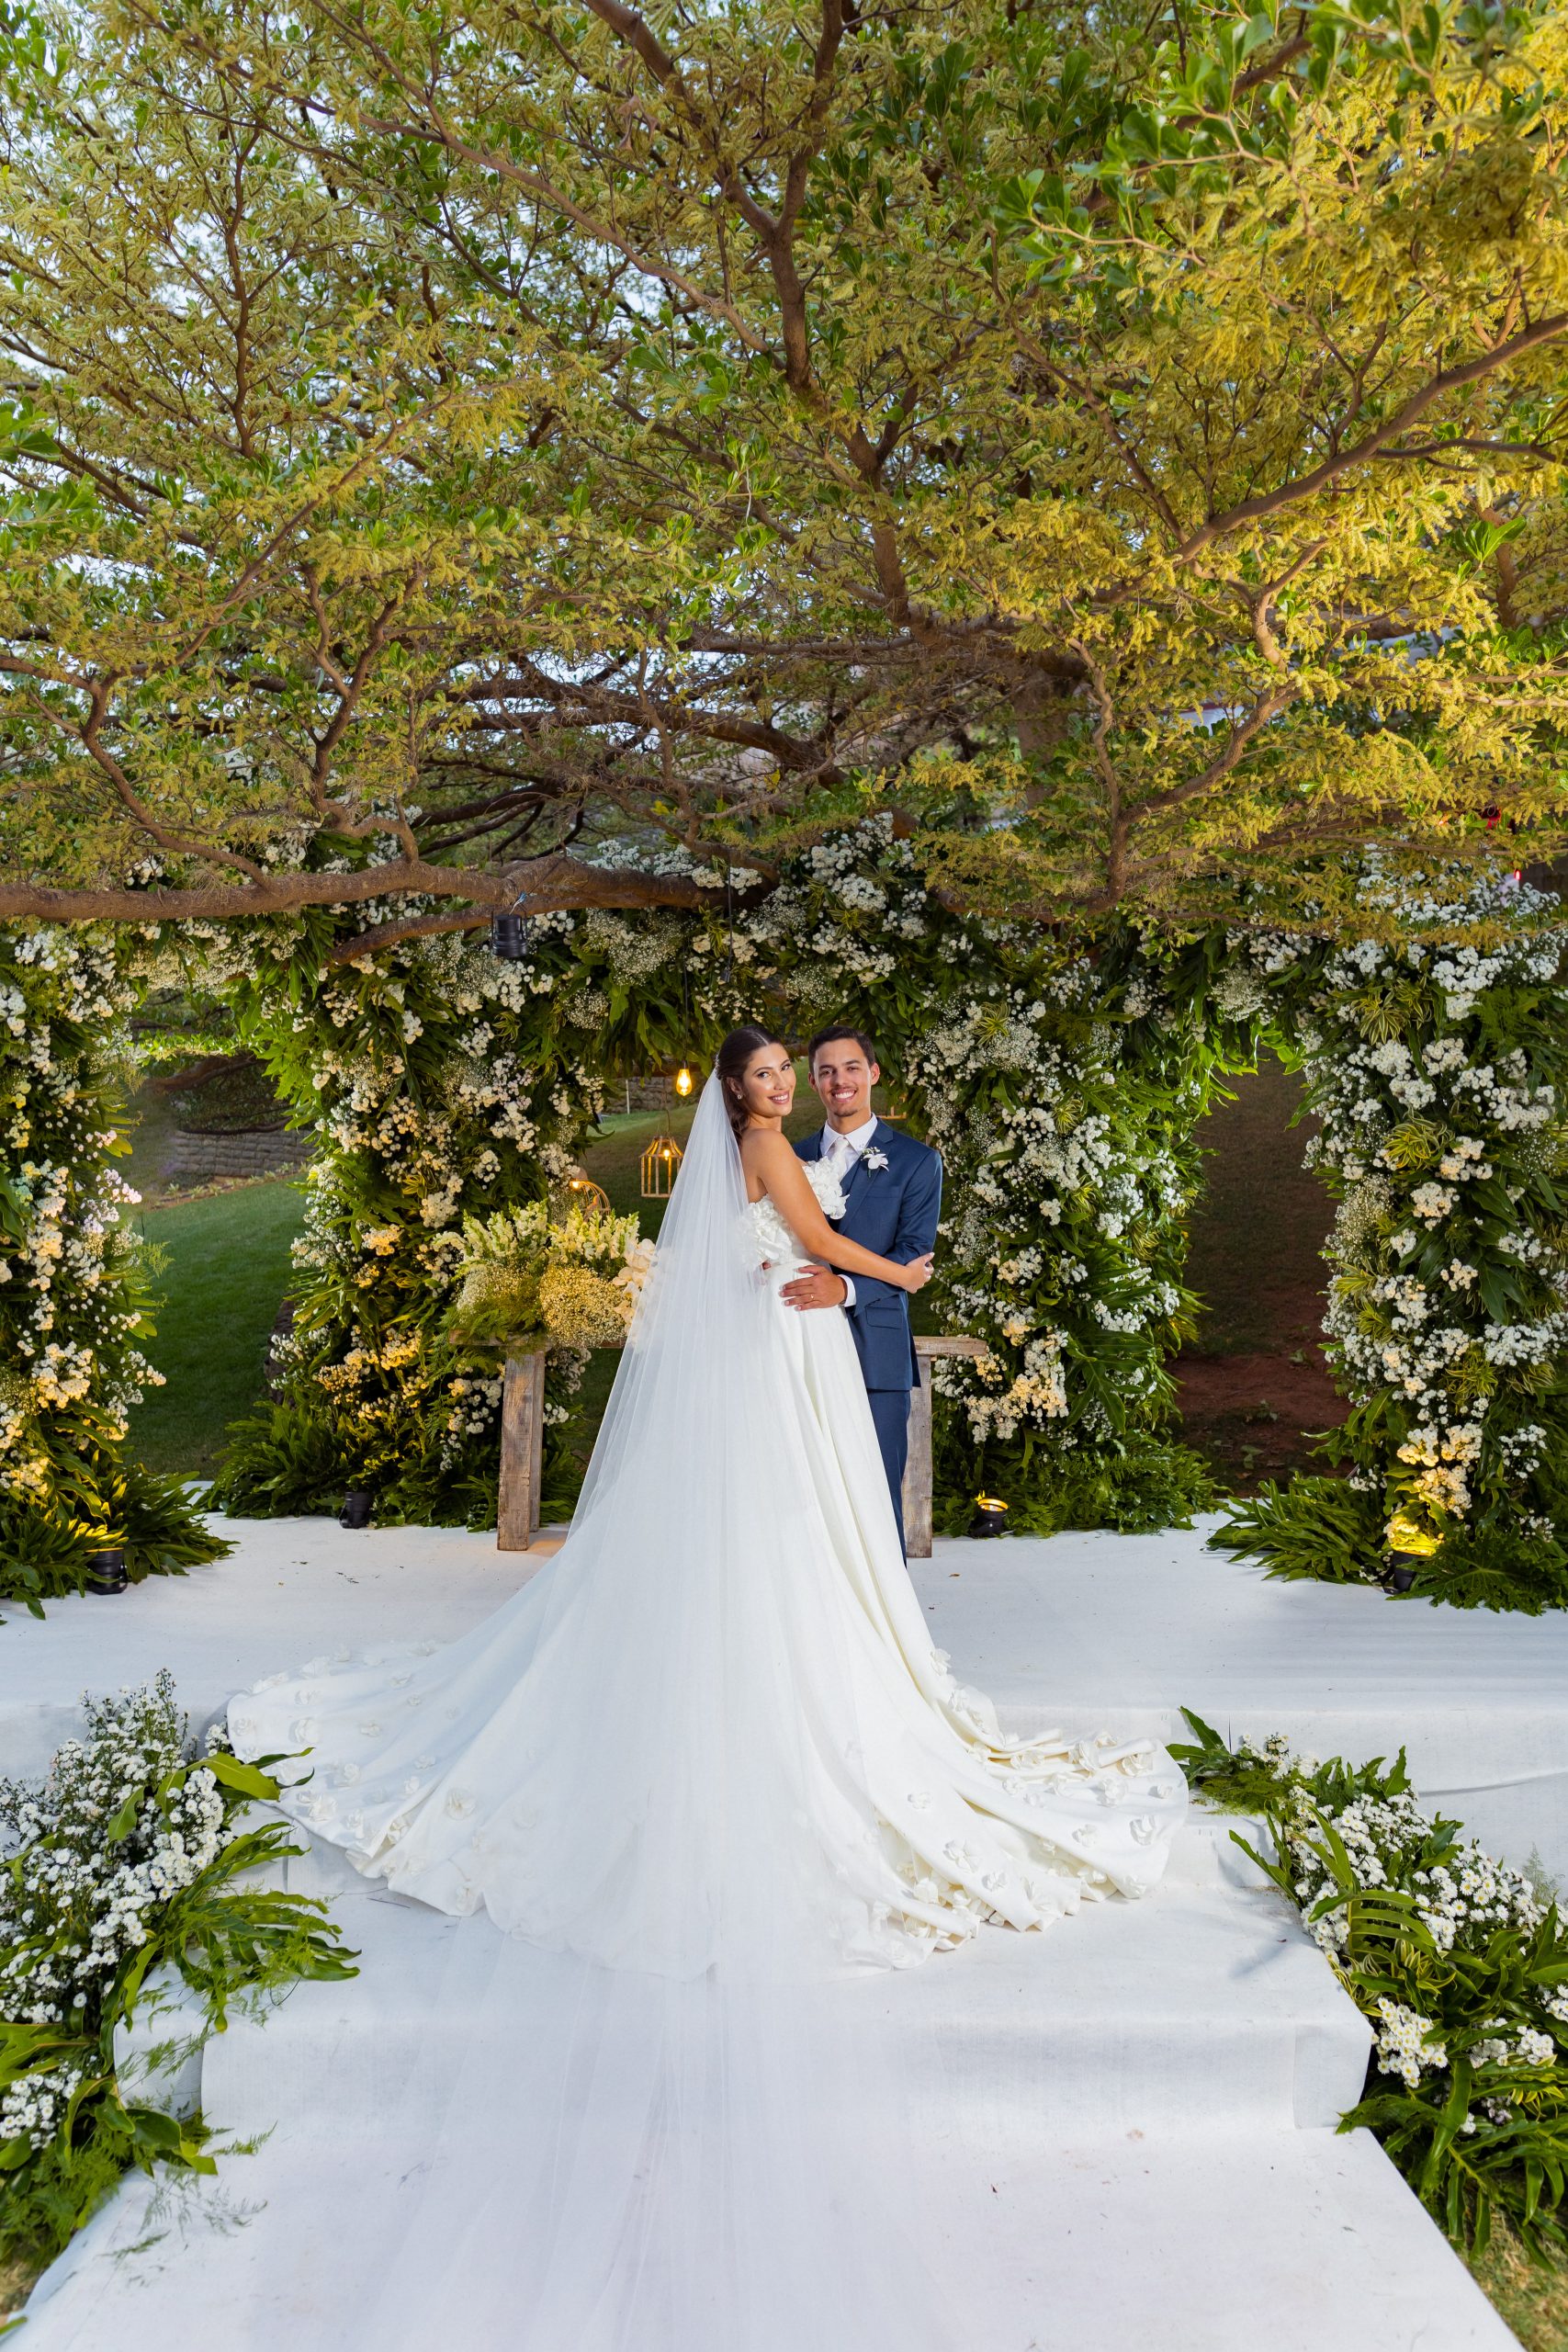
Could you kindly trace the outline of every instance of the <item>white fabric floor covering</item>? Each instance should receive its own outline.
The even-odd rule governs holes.
[[[934,1559],[913,1565],[939,1640],[967,1679],[991,1694],[1012,1729],[1051,1724],[1162,1738],[1185,1736],[1178,1709],[1186,1703],[1230,1733],[1281,1730],[1312,1753],[1364,1758],[1404,1744],[1421,1796],[1458,1816],[1494,1850],[1522,1865],[1535,1850],[1548,1872],[1568,1887],[1568,1611],[1533,1619],[1391,1600],[1373,1589],[1271,1581],[1257,1567],[1206,1549],[1202,1521],[1194,1529],[1133,1537],[1096,1532],[984,1543],[939,1543]],[[332,1521],[223,1521],[241,1544],[238,1555],[180,1578],[152,1578],[123,1596],[53,1603],[43,1622],[8,1606],[0,1634],[0,1772],[38,1771],[78,1723],[78,1692],[141,1680],[168,1665],[197,1722],[217,1714],[233,1690],[338,1645],[456,1636],[501,1604],[534,1569],[526,1555],[499,1554],[491,1536],[429,1528],[343,1532]]]
[[[1040,1938],[989,1932],[963,1951],[855,1989],[870,2032],[908,2034],[941,2056],[916,2086],[922,2220],[961,2298],[976,2352],[1042,2352],[1089,2340],[1109,2352],[1481,2352],[1514,2342],[1370,2137],[1332,2132],[1362,2082],[1368,2030],[1284,1904],[1258,1884],[1221,1826],[1199,1817],[1182,1833],[1167,1882],[1146,1903],[1094,1905]],[[1175,1731],[1179,1700],[1225,1726],[1286,1730],[1321,1752],[1375,1753],[1407,1738],[1424,1794],[1452,1796],[1505,1852],[1551,1851],[1546,1790],[1568,1778],[1568,1623],[1458,1616],[1322,1587],[1270,1585],[1184,1534],[942,1545],[916,1576],[962,1678],[991,1689],[1017,1727]],[[238,2021],[205,2052],[202,2098],[214,2125],[265,2144],[178,2197],[133,2179],[51,2271],[30,2303],[27,2339],[39,2352],[200,2352],[220,2336],[243,2352],[379,2352],[384,2340],[334,2297],[333,2188],[347,2167],[384,2181],[389,2218],[414,2207],[443,2145],[439,2132],[401,2142],[385,2130],[388,2080],[464,2048],[465,2018],[499,1970],[524,1964],[483,1918],[450,1920],[368,1888],[332,1852],[291,1865],[293,1885],[333,1894],[363,1973],[344,1985],[300,1984],[264,2024]],[[528,1562],[496,1555],[491,1539],[433,1530],[344,1533],[328,1521],[238,1526],[240,1557],[185,1579],[12,1618],[0,1634],[0,1771],[35,1769],[75,1721],[74,1694],[172,1669],[195,1716],[212,1714],[232,1689],[326,1647],[458,1633],[514,1589]],[[451,2280],[451,2346],[503,2352],[496,2338],[464,2329],[461,2275]],[[491,2120],[480,2111],[445,2123],[483,2138]]]

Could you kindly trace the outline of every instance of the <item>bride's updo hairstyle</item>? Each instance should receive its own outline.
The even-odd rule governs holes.
[[[730,1032],[718,1049],[715,1068],[723,1087],[726,1109],[738,1143],[748,1126],[750,1115],[744,1098],[742,1082],[749,1062],[761,1049],[784,1043],[770,1032],[749,1024]]]

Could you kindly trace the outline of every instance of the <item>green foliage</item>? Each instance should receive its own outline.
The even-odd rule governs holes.
[[[121,1545],[135,1577],[220,1557],[229,1545],[209,1533],[179,1487],[127,1462],[123,1449],[129,1413],[154,1374],[142,1351],[152,1334],[146,1272],[123,1210],[136,1199],[115,1170],[125,1148],[115,1129],[114,1098],[124,1069],[125,1019],[137,996],[128,952],[101,937],[53,928],[0,931],[0,1594],[22,1600],[37,1613],[44,1598],[82,1589],[90,1551]]]
[[[1282,1487],[1271,1481],[1263,1483],[1256,1496],[1231,1503],[1225,1521],[1209,1539],[1213,1546],[1267,1561],[1269,1574],[1285,1578],[1310,1578],[1337,1582],[1364,1582],[1376,1576],[1383,1561],[1383,1516],[1376,1495],[1334,1476],[1303,1475]]]
[[[336,1511],[355,1477],[324,1396],[317,1397],[305,1381],[297,1381],[283,1398],[267,1400],[230,1427],[219,1476],[209,1497],[215,1507],[240,1517],[320,1515]]]
[[[528,965],[500,964],[483,945],[453,938],[409,943],[348,964],[331,958],[339,931],[323,919],[299,933],[258,932],[234,989],[240,1026],[320,1147],[295,1259],[295,1329],[274,1353],[278,1395],[236,1426],[212,1498],[234,1513],[336,1510],[345,1486],[368,1487],[383,1523],[494,1524],[501,1381],[491,1348],[448,1335],[446,1321],[461,1283],[462,1217],[529,1211],[571,1177],[570,1147],[602,1099],[604,1060],[616,1042],[604,1025],[605,959],[586,944],[574,955],[571,918],[539,924]],[[570,1356],[555,1363],[547,1411],[558,1421],[579,1369]],[[649,1003],[633,1006],[621,989],[623,1035],[648,1035]]]
[[[1540,2259],[1568,2254],[1568,1933],[1554,1905],[1541,1905],[1525,1877],[1463,1839],[1459,1823],[1423,1815],[1407,1780],[1403,1751],[1393,1765],[1293,1758],[1283,1737],[1229,1745],[1213,1726],[1183,1709],[1195,1740],[1171,1749],[1203,1801],[1262,1818],[1271,1850],[1261,1853],[1239,1831],[1231,1834],[1294,1906],[1379,2037],[1365,2094],[1339,2128],[1371,2127],[1454,2243],[1483,2252],[1497,2214]]]
[[[368,852],[383,915],[538,886],[548,904],[605,904],[605,872],[562,852],[611,835],[695,851],[717,902],[726,855],[766,869],[869,808],[914,824],[931,879],[964,905],[1052,923],[1151,905],[1178,928],[1227,917],[1238,875],[1281,908],[1331,922],[1351,897],[1335,855],[1395,835],[1486,858],[1488,807],[1529,824],[1543,857],[1562,837],[1562,31],[1554,9],[1310,6],[1292,16],[1202,0],[1172,14],[953,0],[877,25],[781,0],[685,15],[549,6],[227,7],[220,41],[199,13],[46,0],[5,52],[9,124],[0,218],[14,350],[0,430],[0,689],[13,791],[0,808],[0,867],[38,912],[51,884],[73,912],[231,918],[361,898],[361,872],[324,840]],[[694,903],[690,876],[652,873],[624,901]]]
[[[87,1737],[60,1750],[41,1788],[0,1783],[0,1826],[8,1835],[0,1873],[0,1917],[9,1961],[0,1997],[0,2258],[43,2263],[58,2253],[130,2166],[215,2170],[207,2128],[164,2112],[116,2071],[115,2029],[160,2015],[176,1981],[196,1997],[200,2021],[195,2040],[223,2030],[235,2005],[265,2002],[300,1978],[340,1979],[356,1972],[321,1902],[280,1892],[268,1881],[296,1847],[282,1821],[257,1819],[253,1807],[276,1796],[278,1782],[265,1770],[239,1761],[215,1734],[198,1756],[164,1673],[148,1689],[87,1703]],[[152,2056],[183,2054],[179,2041],[153,2045]]]
[[[933,1516],[938,1532],[958,1536],[967,1532],[978,1492],[1008,1500],[1007,1532],[1046,1536],[1065,1530],[1106,1528],[1133,1534],[1190,1524],[1194,1514],[1213,1509],[1219,1498],[1207,1465],[1192,1450],[1168,1439],[1130,1437],[1123,1446],[1064,1456],[1028,1437],[972,1445],[957,1415],[949,1411],[934,1451],[935,1499]]]
[[[1216,1541],[1267,1559],[1281,1575],[1377,1579],[1385,1547],[1416,1553],[1415,1593],[1459,1605],[1537,1611],[1568,1604],[1568,1231],[1562,1217],[1568,1193],[1568,1037],[1561,901],[1511,880],[1484,884],[1447,866],[1406,874],[1368,858],[1359,875],[1365,935],[1315,944],[1287,935],[1266,952],[1283,977],[1270,982],[1274,1017],[1292,1020],[1319,1128],[1308,1149],[1337,1198],[1325,1331],[1330,1360],[1350,1410],[1322,1451],[1348,1468],[1346,1490],[1313,1477],[1240,1506]]]

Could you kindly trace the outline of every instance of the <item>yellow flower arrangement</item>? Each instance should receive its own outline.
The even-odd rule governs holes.
[[[553,1216],[549,1205],[539,1202],[465,1221],[458,1295],[446,1319],[446,1333],[460,1344],[481,1350],[541,1345],[575,1353],[624,1340],[652,1260],[653,1245],[639,1235],[637,1216],[602,1216],[572,1204]]]

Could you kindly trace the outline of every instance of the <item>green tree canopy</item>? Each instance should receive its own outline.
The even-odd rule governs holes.
[[[1055,922],[1134,907],[1186,922],[1237,908],[1333,918],[1339,853],[1371,844],[1484,859],[1505,819],[1546,854],[1563,838],[1566,31],[1561,11],[1436,6],[1128,9],[971,0],[873,8],[747,0],[644,17],[623,6],[141,0],[47,4],[6,37],[10,98],[0,210],[6,385],[0,915],[220,916],[360,899],[370,930],[463,922],[525,889],[537,906],[699,898],[728,863],[757,876],[813,831],[889,804],[953,899]],[[690,854],[607,865],[594,848],[626,839]]]

